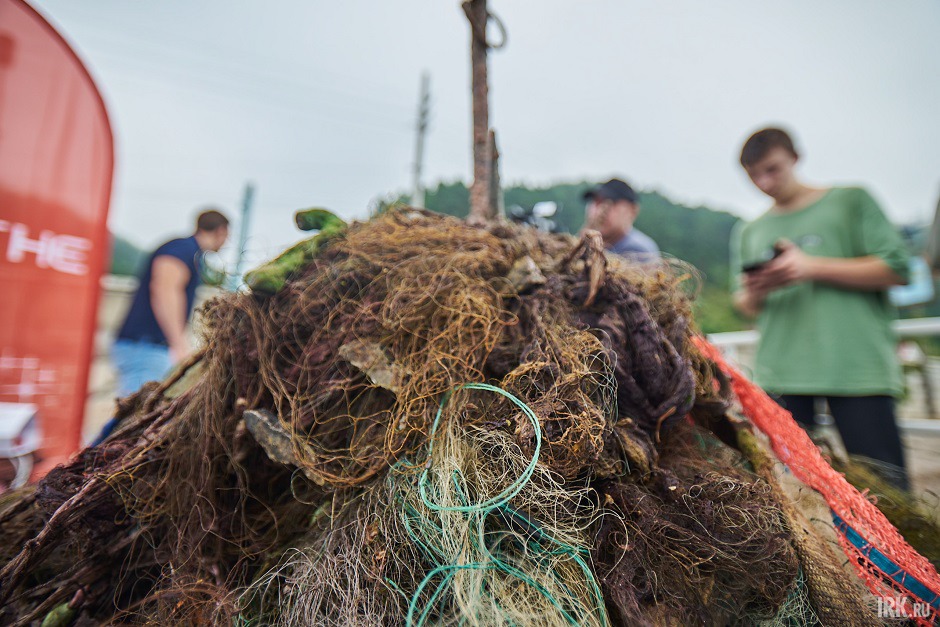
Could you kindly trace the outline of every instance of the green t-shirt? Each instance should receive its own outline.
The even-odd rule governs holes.
[[[757,326],[761,336],[757,350],[754,380],[767,391],[778,394],[812,394],[842,396],[897,395],[902,391],[901,371],[895,356],[896,340],[891,329],[891,320],[896,316],[886,291],[857,291],[820,282],[805,282],[779,289],[769,294],[757,319]],[[849,258],[873,255],[882,258],[899,276],[908,277],[908,256],[900,236],[868,192],[860,188],[833,188],[817,201],[804,209],[792,212],[769,211],[751,223],[738,225],[732,239],[732,268],[736,273],[735,288],[740,287],[740,267],[745,264],[765,259],[771,255],[773,244],[780,238],[790,239],[808,255],[826,257]]]

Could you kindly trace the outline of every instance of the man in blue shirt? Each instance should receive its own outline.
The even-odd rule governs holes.
[[[220,211],[208,210],[198,215],[195,233],[189,237],[170,240],[157,248],[149,258],[140,278],[140,282],[129,310],[112,349],[112,362],[118,372],[119,384],[119,395],[123,397],[136,391],[147,381],[162,379],[173,365],[185,358],[192,351],[185,330],[194,305],[196,289],[202,282],[202,258],[205,251],[218,251],[227,239],[229,220]]]
[[[585,227],[599,232],[607,250],[621,255],[631,260],[642,262],[657,261],[660,257],[659,247],[650,237],[633,227],[640,210],[638,194],[625,181],[615,178],[585,192],[584,198],[587,202]]]

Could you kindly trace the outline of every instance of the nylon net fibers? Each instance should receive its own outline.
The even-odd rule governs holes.
[[[883,513],[841,474],[832,468],[787,411],[775,403],[762,391],[723,361],[717,350],[702,340],[698,343],[733,379],[733,386],[746,414],[769,436],[775,451],[799,479],[822,494],[831,508],[841,546],[873,594],[884,599],[902,597],[905,601],[897,604],[903,614],[921,624],[930,625],[940,616],[940,578],[934,565],[912,547]],[[917,514],[911,510],[907,517]]]
[[[788,624],[833,618],[833,606],[860,623],[871,617],[852,574],[841,567],[823,540],[813,537],[768,468],[775,463],[771,449],[743,437],[751,422],[730,415],[730,384],[711,354],[697,346],[690,309],[696,273],[677,261],[641,266],[607,254],[596,232],[575,239],[504,224],[476,225],[403,206],[350,226],[321,210],[300,216],[321,231],[248,276],[252,291],[221,296],[201,310],[205,348],[165,381],[149,384],[116,406],[121,425],[107,440],[53,471],[37,485],[0,496],[0,623],[19,625],[163,624],[184,625],[571,625]]]

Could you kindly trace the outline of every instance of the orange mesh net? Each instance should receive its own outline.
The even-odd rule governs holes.
[[[740,372],[725,361],[718,348],[700,337],[695,337],[696,346],[707,357],[713,360],[732,381],[732,387],[746,415],[769,438],[775,454],[802,482],[819,492],[825,499],[834,514],[840,544],[871,592],[881,599],[899,599],[891,608],[923,625],[933,625],[940,615],[940,576],[932,564],[908,544],[898,531],[865,495],[850,484],[843,475],[832,468],[806,433],[796,422],[789,413]]]

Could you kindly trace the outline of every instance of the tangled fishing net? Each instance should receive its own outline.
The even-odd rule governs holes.
[[[4,624],[281,625],[707,625],[875,624],[868,597],[837,546],[789,498],[778,482],[780,463],[748,419],[731,413],[732,389],[717,362],[697,345],[691,324],[689,270],[678,264],[638,265],[605,253],[596,233],[577,239],[498,223],[480,226],[407,207],[347,226],[320,214],[313,223],[321,232],[252,275],[253,291],[220,297],[202,310],[206,349],[164,382],[151,384],[118,403],[119,427],[107,440],[49,473],[38,485],[0,496],[0,619]]]

